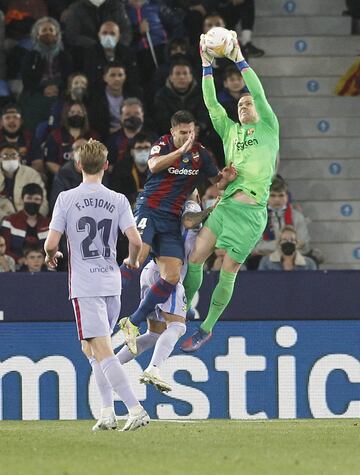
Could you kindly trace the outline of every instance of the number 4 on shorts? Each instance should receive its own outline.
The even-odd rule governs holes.
[[[146,228],[147,224],[147,222],[148,218],[142,218],[139,222],[137,226],[137,229],[142,231]]]

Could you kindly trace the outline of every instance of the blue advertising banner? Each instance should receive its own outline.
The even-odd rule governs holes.
[[[225,418],[240,419],[360,417],[360,321],[321,321],[219,322],[212,338],[197,354],[182,354],[177,348],[162,369],[162,375],[174,388],[168,396],[138,382],[139,375],[149,362],[150,351],[126,365],[137,395],[152,418],[169,419],[192,419]],[[2,323],[0,327],[0,419],[87,419],[98,416],[100,403],[90,366],[80,350],[74,323]],[[117,415],[124,415],[126,411],[121,401],[115,403]],[[121,343],[121,334],[113,336],[113,347],[118,348]],[[189,323],[188,332],[192,332],[196,323]]]

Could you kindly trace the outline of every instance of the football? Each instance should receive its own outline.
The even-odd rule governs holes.
[[[205,45],[209,53],[218,58],[224,57],[226,54],[230,53],[233,48],[233,39],[232,35],[230,31],[222,27],[212,27],[205,35]]]

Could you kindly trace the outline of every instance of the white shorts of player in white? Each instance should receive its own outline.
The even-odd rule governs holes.
[[[147,316],[148,322],[148,331],[144,334],[137,337],[137,343],[138,355],[155,345],[154,351],[150,363],[143,373],[140,378],[140,383],[150,384],[154,385],[157,389],[163,392],[171,391],[171,386],[163,380],[160,375],[160,368],[170,355],[179,339],[186,331],[185,321],[186,317],[186,304],[185,293],[183,285],[179,283],[174,292],[165,303],[157,306],[154,312]],[[141,292],[141,299],[143,299],[153,284],[159,279],[160,275],[157,267],[154,262],[150,262],[143,270],[140,278]],[[118,359],[123,364],[131,360],[134,356],[125,345],[117,355]],[[165,320],[162,313],[167,314]]]
[[[121,304],[119,295],[114,296],[102,297],[85,297],[73,298],[72,300],[78,332],[79,339],[82,340],[89,338],[108,336],[112,334],[120,313]]]
[[[148,315],[147,319],[164,322],[165,320],[161,313],[162,312],[182,317],[186,320],[186,302],[185,291],[182,283],[180,281],[176,287],[175,291],[171,295],[168,300],[164,303],[156,306],[155,311]],[[160,277],[160,273],[151,261],[142,271],[140,279],[140,284],[141,288],[140,293],[141,300],[144,299],[150,288],[157,282]]]

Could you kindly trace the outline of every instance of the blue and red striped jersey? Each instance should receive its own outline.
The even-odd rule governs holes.
[[[145,205],[145,206],[178,215],[180,215],[185,202],[196,187],[200,180],[206,177],[216,177],[219,171],[210,154],[203,145],[198,142],[194,142],[192,149],[177,159],[171,166],[157,173],[149,173],[144,189],[138,199],[137,205],[140,206]],[[153,158],[168,154],[177,149],[174,145],[172,136],[169,134],[161,137],[152,147],[149,158]]]

